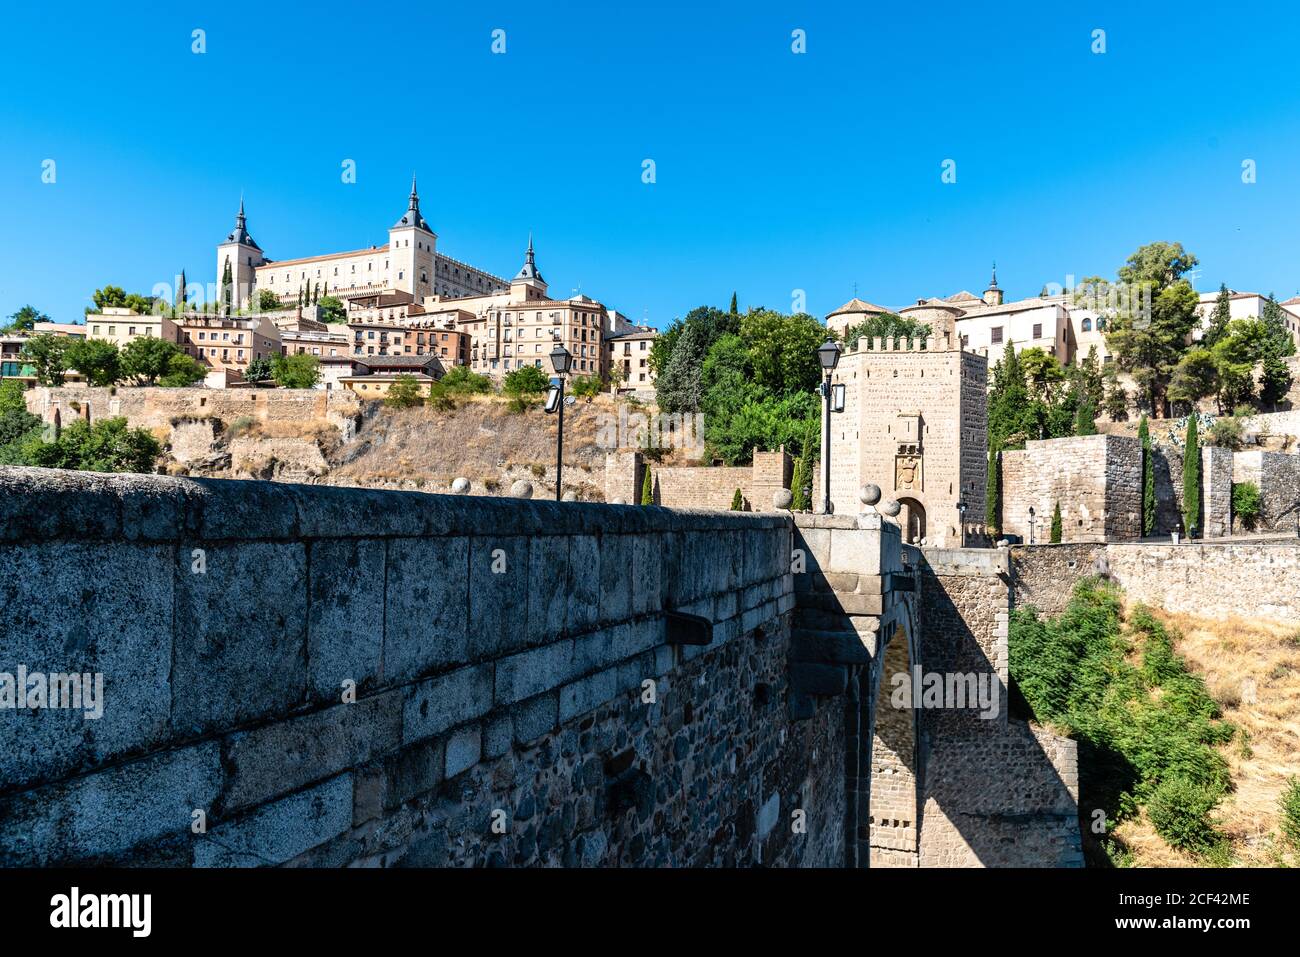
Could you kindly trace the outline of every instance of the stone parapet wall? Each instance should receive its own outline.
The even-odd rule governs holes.
[[[844,861],[844,707],[840,699],[820,699],[796,722],[785,707],[793,591],[790,518],[230,481],[101,475],[0,468],[0,612],[7,634],[0,671],[103,673],[103,717],[85,721],[80,711],[40,709],[0,714],[0,864],[118,863],[173,865],[832,865]],[[704,617],[708,645],[687,645],[670,609]]]

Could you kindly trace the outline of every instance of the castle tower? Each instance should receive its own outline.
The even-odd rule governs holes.
[[[994,261],[992,269],[992,276],[989,288],[984,291],[983,296],[983,301],[990,306],[999,306],[1003,304],[1004,299],[1003,292],[998,286],[996,275],[996,264]]]
[[[243,199],[242,195],[235,227],[223,243],[217,246],[216,277],[218,296],[222,295],[221,286],[228,263],[230,268],[232,286],[231,293],[231,304],[234,309],[245,308],[252,298],[256,281],[256,267],[266,262],[263,252],[247,231]]]
[[[525,262],[511,284],[512,299],[521,300],[546,299],[548,286],[536,266],[532,236],[530,232]]]
[[[407,211],[390,230],[390,259],[388,281],[390,288],[412,293],[416,302],[435,293],[436,236],[420,212],[416,179],[413,175]]]

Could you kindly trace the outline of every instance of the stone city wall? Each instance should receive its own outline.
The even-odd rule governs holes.
[[[102,673],[103,718],[87,721],[79,710],[0,711],[0,864],[118,863],[170,865],[836,865],[844,862],[844,706],[839,698],[806,697],[798,721],[787,706],[787,664],[793,603],[790,518],[449,496],[270,483],[0,469],[0,613],[7,634],[0,671]],[[671,609],[704,617],[702,634],[666,616]],[[680,644],[696,633],[709,644]]]
[[[1003,533],[1020,536],[1023,541],[1030,541],[1030,508],[1034,508],[1034,541],[1049,540],[1053,512],[1059,503],[1062,513],[1062,541],[1083,541],[1138,537],[1140,533],[1141,485],[1141,448],[1138,440],[1120,436],[1097,435],[1026,442],[1026,448],[1002,453],[1001,517]]]
[[[1260,491],[1261,513],[1253,531],[1293,531],[1297,526],[1296,510],[1300,502],[1300,455],[1255,450],[1235,453],[1232,481],[1236,483],[1253,483]],[[1247,531],[1238,520],[1233,526],[1238,533]]]
[[[788,488],[792,475],[792,460],[783,448],[775,452],[755,452],[752,464],[747,466],[658,466],[638,452],[623,451],[606,454],[605,501],[610,502],[621,499],[625,504],[641,503],[645,470],[650,469],[654,504],[670,508],[730,509],[737,489],[741,491],[745,512],[774,512],[773,496],[778,489]],[[813,481],[814,489],[821,483]]]
[[[1300,622],[1300,540],[1265,540],[1257,541],[1188,544],[1128,543],[1027,546],[1012,546],[1014,607],[1033,606],[1048,616],[1063,612],[1075,584],[1080,580],[1106,571],[1124,590],[1127,599],[1172,611],[1211,616],[1271,619],[1286,622]]]

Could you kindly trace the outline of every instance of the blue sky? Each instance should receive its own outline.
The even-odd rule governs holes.
[[[702,303],[791,307],[792,290],[805,290],[808,310],[821,316],[855,294],[888,306],[985,286],[992,259],[1009,298],[1035,294],[1044,283],[1114,270],[1143,241],[1180,240],[1201,259],[1198,289],[1229,285],[1285,297],[1300,291],[1296,225],[1300,222],[1300,97],[1293,69],[1300,12],[1258,4],[1215,12],[1184,6],[1073,3],[1058,11],[1045,4],[584,3],[361,5],[103,5],[11,5],[0,38],[0,210],[0,316],[29,301],[61,321],[79,317],[94,288],[110,283],[146,293],[184,267],[191,282],[215,282],[215,245],[229,230],[243,190],[252,234],[271,258],[285,259],[381,243],[404,209],[411,171],[418,171],[423,209],[445,253],[506,276],[517,270],[530,229],[553,295],[577,289],[658,327]],[[206,30],[207,53],[191,53],[191,30]],[[807,53],[791,53],[791,30],[806,30]],[[1258,182],[1241,183],[1242,160],[1256,160]],[[506,54],[490,52],[494,28],[506,30]],[[41,183],[43,160],[57,161],[57,183]],[[341,183],[343,160],[357,161],[357,183]],[[641,183],[642,160],[656,161],[657,183]],[[941,183],[943,160],[957,162],[957,183]],[[1093,29],[1106,30],[1106,53],[1091,53]]]

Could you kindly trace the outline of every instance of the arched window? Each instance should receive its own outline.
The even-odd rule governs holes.
[[[1092,322],[1090,318],[1084,318],[1082,321],[1082,332],[1090,332],[1092,329]]]

